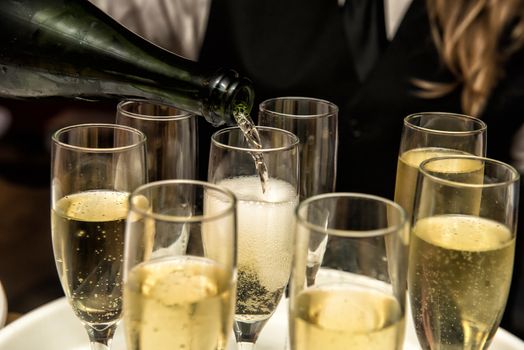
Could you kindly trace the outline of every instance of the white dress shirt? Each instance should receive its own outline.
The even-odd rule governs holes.
[[[211,0],[89,0],[94,4],[132,31],[164,48],[193,60],[197,59],[205,34]]]
[[[394,37],[397,30],[412,0],[384,0],[385,20],[385,24],[387,37],[390,41]]]

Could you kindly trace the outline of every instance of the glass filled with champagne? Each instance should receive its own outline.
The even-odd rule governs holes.
[[[401,138],[397,168],[394,200],[406,210],[409,219],[412,220],[415,190],[419,165],[423,161],[430,158],[441,156],[460,154],[467,155],[485,156],[486,148],[486,137],[487,127],[484,122],[476,118],[464,115],[449,113],[428,112],[409,115],[405,118]],[[454,171],[462,171],[455,166]]]
[[[147,184],[136,189],[130,197],[126,229],[124,303],[124,320],[127,348],[131,350],[165,350],[170,349],[203,350],[227,350],[227,342],[232,328],[237,275],[236,266],[237,233],[236,228],[236,199],[230,190],[208,183],[194,180],[166,180]]]
[[[294,220],[293,211],[299,199],[299,177],[298,138],[293,134],[284,130],[266,127],[257,127],[260,141],[260,148],[253,149],[240,128],[227,128],[217,132],[212,137],[208,173],[209,181],[229,189],[237,196],[238,228],[238,287],[235,311],[235,336],[240,349],[249,349],[253,348],[259,334],[277,307],[286,288],[290,276]],[[259,168],[255,160],[264,159],[267,176],[259,176]]]
[[[324,349],[337,350],[356,349],[399,350],[403,348],[406,304],[406,280],[409,228],[405,212],[398,204],[380,197],[356,193],[331,193],[311,197],[300,203],[296,210],[296,232],[290,291],[289,321],[291,350],[313,350]],[[314,274],[310,272],[313,266]]]
[[[147,154],[148,178],[149,182],[171,179],[197,179],[197,116],[190,113],[171,106],[148,100],[123,100],[117,106],[116,123],[120,125],[126,125],[143,131],[147,138]]]
[[[430,159],[421,163],[415,201],[413,226],[409,260],[408,287],[413,318],[419,342],[423,349],[487,349],[496,332],[504,311],[511,282],[514,257],[518,202],[519,174],[513,167],[495,160],[471,156],[450,156]],[[470,172],[449,172],[449,163],[466,163]]]
[[[109,349],[117,324],[121,317],[125,220],[127,215],[129,193],[147,181],[145,138],[143,133],[130,127],[107,124],[84,124],[66,127],[55,132],[52,137],[51,186],[52,193],[51,214],[52,241],[57,270],[66,296],[76,315],[84,325],[88,333],[92,350]]]

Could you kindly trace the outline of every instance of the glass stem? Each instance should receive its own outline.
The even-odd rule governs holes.
[[[106,342],[108,343],[91,342],[90,345],[90,350],[108,350],[110,349],[110,345],[111,341]]]
[[[95,326],[91,326],[87,325],[85,327],[87,331],[90,341],[90,350],[108,350],[111,348],[111,344],[116,328],[117,324],[114,323],[110,325],[105,325],[99,328]]]
[[[261,331],[265,324],[266,324],[267,320],[262,320],[249,323],[245,322],[236,321],[234,324],[234,331],[238,350],[251,350],[255,349],[255,344]]]
[[[236,344],[238,345],[237,348],[239,350],[254,350],[255,348],[255,343],[245,342],[240,342]]]

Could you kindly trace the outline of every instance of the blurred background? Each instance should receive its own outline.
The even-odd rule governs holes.
[[[50,139],[52,132],[63,126],[84,122],[114,122],[115,105],[111,102],[101,102],[95,103],[51,99],[36,101],[6,100],[0,98],[0,258],[0,280],[6,293],[8,301],[9,321],[47,302],[63,296],[55,267],[52,249],[50,226]]]

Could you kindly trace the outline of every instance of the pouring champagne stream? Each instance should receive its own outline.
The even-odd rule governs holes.
[[[260,136],[256,127],[249,114],[249,107],[242,103],[235,106],[233,113],[233,117],[244,136],[246,140],[253,149],[261,149],[262,147]],[[263,154],[259,152],[251,152],[260,180],[262,188],[262,192],[265,193],[267,189],[268,179],[269,177]]]

